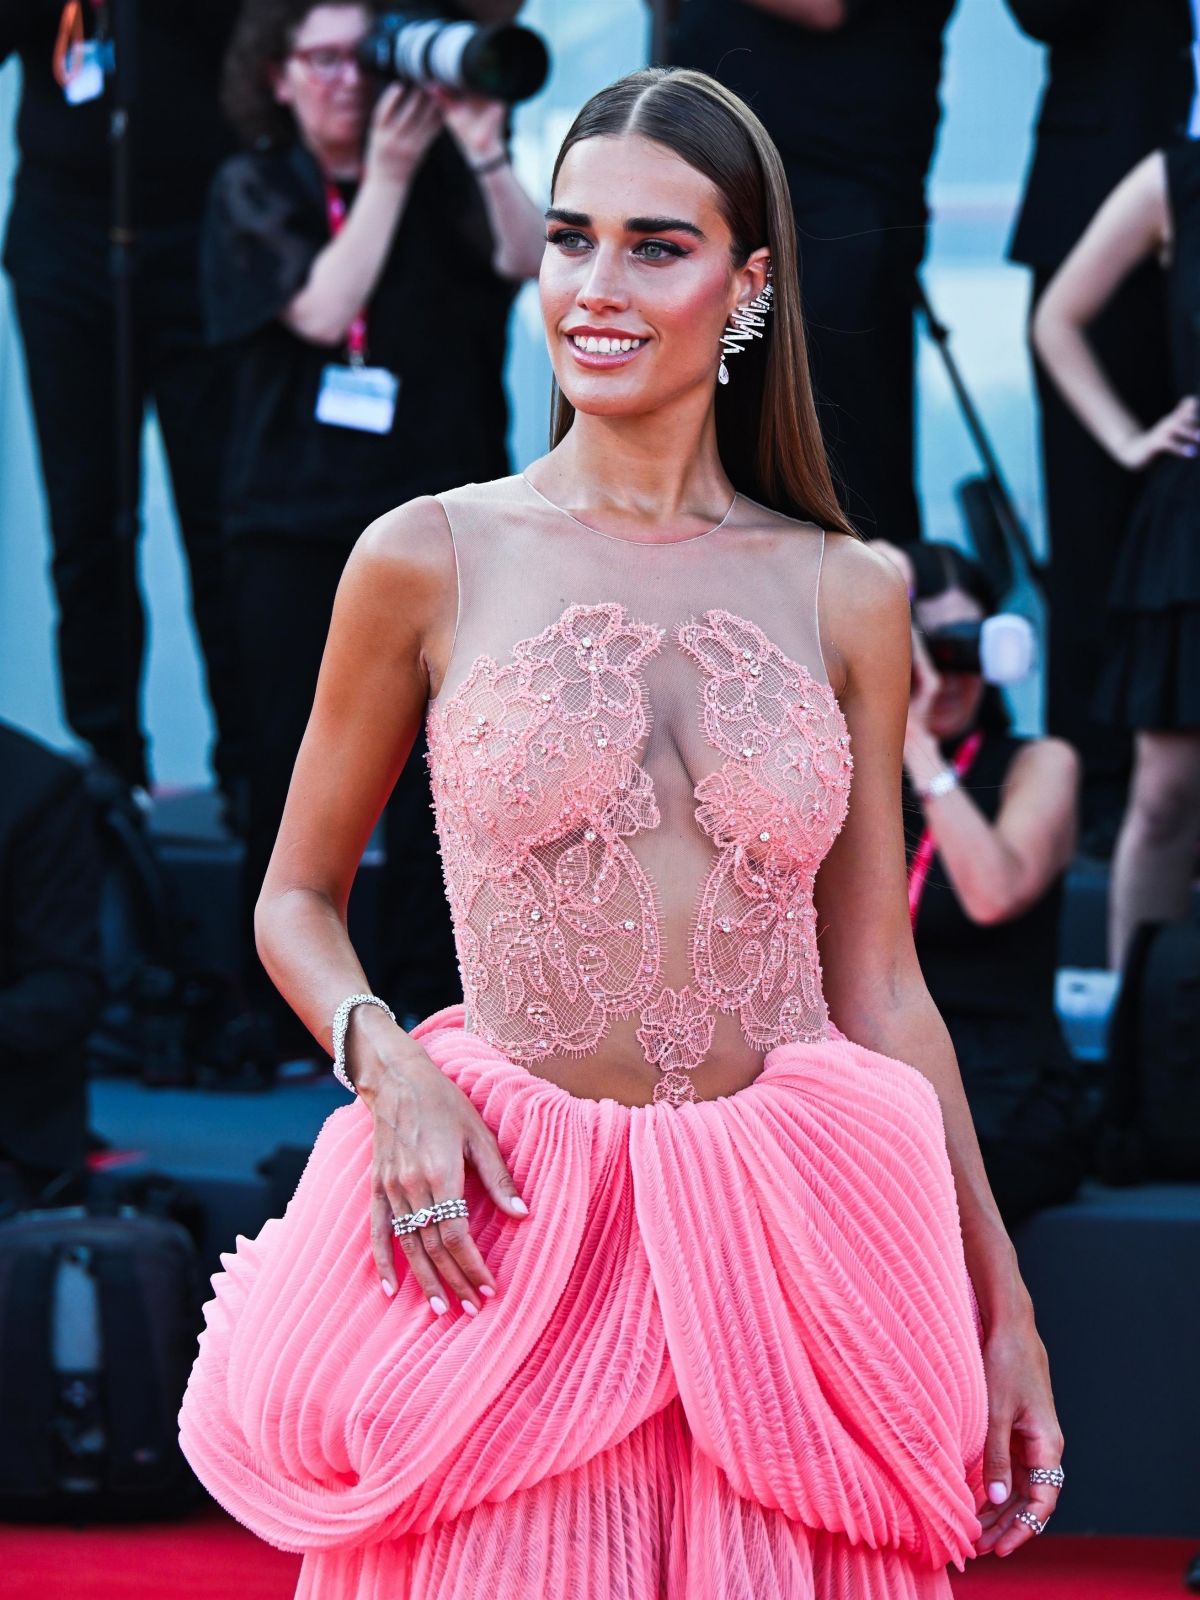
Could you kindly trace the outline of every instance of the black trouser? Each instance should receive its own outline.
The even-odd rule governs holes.
[[[897,225],[896,214],[877,193],[853,181],[814,173],[798,162],[788,162],[788,175],[797,222],[802,301],[819,418],[843,506],[863,535],[900,542],[920,537],[920,518],[915,487],[914,350],[914,276],[924,251],[925,230],[916,200],[909,209],[917,221]]]
[[[1035,360],[1040,415],[1044,492],[1050,556],[1046,577],[1049,619],[1046,679],[1046,730],[1071,742],[1083,761],[1083,818],[1085,826],[1097,818],[1121,811],[1131,757],[1131,737],[1127,731],[1094,723],[1088,709],[1106,649],[1107,598],[1119,547],[1144,478],[1119,466],[1069,410],[1041,364]],[[1169,372],[1167,315],[1163,274],[1156,263],[1146,263],[1127,280],[1087,331],[1090,345],[1121,398],[1148,425],[1174,405]],[[1053,273],[1048,269],[1034,269],[1031,310]]]
[[[139,709],[144,627],[142,607],[115,524],[117,504],[114,313],[104,227],[40,196],[18,194],[10,221],[6,262],[11,270],[50,519],[53,578],[58,605],[57,646],[64,712],[73,731],[133,785],[148,781]],[[213,757],[218,780],[228,791],[239,771],[241,697],[227,606],[218,498],[231,369],[229,353],[210,351],[203,343],[197,287],[197,226],[187,223],[142,232],[135,285],[137,382],[143,405],[154,403],[163,437],[189,570],[192,607],[218,732]]]
[[[252,733],[250,772],[250,808],[245,870],[244,927],[248,942],[248,977],[258,999],[273,1016],[285,1043],[300,1043],[300,1031],[285,1019],[282,1002],[275,1000],[253,953],[252,915],[276,836],[295,760],[312,704],[336,590],[349,550],[345,541],[241,536],[231,550],[230,568]],[[423,1015],[462,998],[430,807],[430,792],[421,737],[402,772],[384,814],[385,861],[379,898],[379,972],[369,976],[396,1011]]]

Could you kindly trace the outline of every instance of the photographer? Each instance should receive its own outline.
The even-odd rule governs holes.
[[[247,0],[230,47],[223,90],[226,110],[251,149],[225,163],[212,188],[203,255],[203,285],[211,339],[237,346],[239,366],[224,498],[238,630],[254,734],[245,903],[247,937],[315,687],[338,578],[361,527],[401,502],[468,479],[487,480],[508,472],[503,376],[508,312],[519,281],[536,273],[545,239],[541,215],[517,182],[506,153],[504,105],[395,83],[380,92],[358,62],[374,13],[364,4]],[[421,746],[408,762],[386,812],[385,940],[379,984],[400,1011],[426,1012],[457,998],[459,985],[433,832]]]
[[[200,219],[212,175],[234,146],[216,105],[219,69],[234,20],[234,0],[142,0],[117,12],[112,3],[76,7],[77,49],[62,50],[70,9],[60,0],[0,0],[0,60],[19,55],[23,82],[16,131],[20,152],[4,249],[25,360],[50,522],[60,690],[65,717],[74,733],[132,789],[150,786],[139,704],[143,657],[143,615],[127,544],[118,531],[119,474],[114,416],[118,359],[113,270],[113,79],[101,69],[102,33],[111,37],[127,78],[131,241],[126,241],[134,269],[133,379],[140,406],[153,404],[165,450],[188,570],[191,604],[216,726],[212,765],[228,802],[240,791],[245,759],[240,691],[225,586],[216,490],[228,416],[228,359],[204,344],[197,278]]]
[[[1070,1198],[1084,1174],[1084,1133],[1077,1081],[1053,1006],[1063,876],[1076,844],[1079,762],[1073,748],[1060,739],[1014,737],[1000,691],[977,671],[936,671],[925,639],[950,624],[981,621],[998,610],[989,583],[979,566],[948,544],[925,542],[896,549],[878,540],[874,545],[904,570],[914,597],[913,685],[904,748],[903,802],[915,942],[924,978],[952,1037],[993,1194],[1009,1229],[1032,1211]]]

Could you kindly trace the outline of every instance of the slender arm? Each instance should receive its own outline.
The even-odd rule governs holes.
[[[839,665],[844,685],[837,691],[850,732],[855,771],[847,820],[819,870],[816,892],[824,986],[831,1016],[850,1040],[914,1067],[932,1082],[941,1104],[948,1156],[956,1188],[966,1260],[986,1333],[1033,1318],[1012,1245],[990,1189],[950,1036],[924,982],[915,951],[909,917],[900,792],[902,752],[908,709],[911,662],[910,610],[904,579],[886,557],[848,536],[827,533],[821,596],[825,656],[833,682]]]
[[[1075,844],[1079,760],[1072,746],[1059,739],[1041,739],[1024,746],[1016,755],[1005,778],[1003,795],[995,821],[989,820],[967,789],[960,786],[924,801],[924,813],[936,850],[958,901],[969,918],[978,925],[998,924],[1018,917],[1036,903],[1071,860]],[[921,789],[945,764],[936,738],[923,728],[907,734],[904,761],[911,783]]]
[[[545,246],[545,225],[542,213],[522,186],[509,161],[477,177],[495,245],[492,266],[499,277],[520,281],[537,276]]]
[[[1143,431],[1143,424],[1117,394],[1088,342],[1085,330],[1113,296],[1119,286],[1142,261],[1165,248],[1169,228],[1165,160],[1160,150],[1142,160],[1108,196],[1037,302],[1030,329],[1034,350],[1069,406],[1107,452],[1120,462],[1125,445]]]
[[[411,183],[379,173],[368,172],[346,215],[344,226],[314,259],[307,280],[282,313],[282,320],[300,337],[315,344],[337,345],[343,342],[352,323],[372,295],[384,267],[411,189]]]

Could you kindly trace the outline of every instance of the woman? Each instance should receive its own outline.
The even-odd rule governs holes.
[[[1190,142],[1148,155],[1109,195],[1041,297],[1030,329],[1037,353],[1067,401],[1103,447],[1130,471],[1147,472],[1147,481],[1113,573],[1109,601],[1111,650],[1096,688],[1093,710],[1096,719],[1134,730],[1135,756],[1130,795],[1113,858],[1108,937],[1109,966],[1121,970],[1132,932],[1141,921],[1178,920],[1187,916],[1200,824],[1200,490],[1195,457],[1200,443],[1200,415],[1197,410],[1197,314],[1200,310],[1200,145]],[[1126,279],[1152,256],[1166,267],[1172,362],[1179,401],[1169,413],[1149,426],[1133,414],[1114,389],[1087,342],[1087,330]]]
[[[914,596],[914,680],[905,734],[903,802],[914,940],[925,982],[951,1036],[993,1195],[1009,1229],[1035,1210],[1071,1198],[1083,1176],[1086,1120],[1081,1091],[1055,1012],[1054,991],[1064,874],[1075,852],[1080,766],[1075,750],[1061,739],[1015,737],[1001,693],[977,672],[936,670],[923,640],[939,628],[981,621],[997,611],[996,597],[982,568],[951,545],[929,541],[900,548],[875,544],[899,564]]]
[[[234,604],[254,732],[246,877],[246,934],[251,944],[252,905],[263,878],[313,694],[338,578],[363,524],[409,497],[508,471],[502,371],[509,309],[518,281],[536,273],[544,234],[540,214],[518,184],[505,150],[503,105],[391,84],[377,98],[356,54],[373,18],[367,4],[312,4],[310,0],[248,0],[229,48],[224,87],[226,110],[250,149],[227,162],[215,180],[206,227],[203,281],[210,337],[238,347],[238,373],[224,496]],[[430,819],[428,787],[418,749],[399,781],[386,813],[385,934],[380,983],[400,1010],[421,1015],[460,994]],[[270,992],[286,1052],[289,1015]],[[421,942],[406,936],[415,921],[423,926]],[[458,407],[464,384],[473,398],[469,408]]]
[[[227,1258],[182,1413],[183,1444],[205,1483],[262,1536],[305,1553],[302,1596],[877,1597],[948,1595],[945,1566],[987,1549],[1006,1555],[1042,1526],[1057,1498],[1061,1441],[1031,1307],[985,1179],[949,1040],[919,975],[908,925],[897,789],[909,670],[908,601],[896,574],[847,527],[832,493],[807,385],[791,212],[779,155],[745,104],[703,75],[655,68],[594,96],[569,130],[555,170],[540,296],[559,392],[553,449],[526,474],[408,504],[371,527],[347,564],[317,692],[257,917],[263,961],[315,1035],[331,1042],[335,1008],[358,1101],[326,1124],[287,1215]],[[343,915],[360,848],[423,718],[467,1002],[405,1035],[364,991]]]

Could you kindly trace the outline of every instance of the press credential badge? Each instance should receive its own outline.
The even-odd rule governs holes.
[[[399,389],[399,377],[386,368],[365,365],[329,364],[323,368],[314,416],[319,422],[382,435],[391,433]]]

